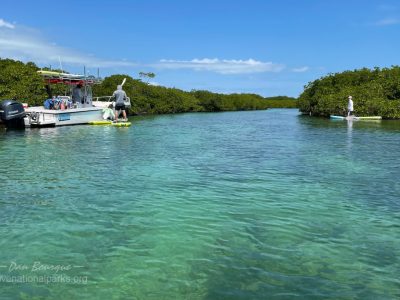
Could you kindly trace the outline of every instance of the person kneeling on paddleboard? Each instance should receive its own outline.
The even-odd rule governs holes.
[[[114,120],[115,118],[114,110],[113,109],[113,105],[111,104],[106,108],[105,108],[102,110],[103,114],[103,119],[106,120]]]
[[[115,97],[115,122],[118,122],[118,118],[121,111],[122,110],[124,120],[126,121],[127,119],[125,108],[125,104],[124,103],[127,98],[127,96],[124,90],[122,90],[122,86],[118,84],[117,88],[116,92],[115,90],[112,96]]]

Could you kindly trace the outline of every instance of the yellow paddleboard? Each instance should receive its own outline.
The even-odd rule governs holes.
[[[112,123],[112,121],[106,120],[101,120],[97,121],[90,121],[89,124],[92,125],[111,125]]]
[[[100,120],[98,121],[92,121],[88,122],[88,124],[93,125],[110,125],[118,127],[127,127],[131,126],[131,122],[120,122],[116,123],[108,120]]]
[[[110,125],[120,127],[127,127],[131,126],[131,122],[122,122],[114,123],[114,122]]]

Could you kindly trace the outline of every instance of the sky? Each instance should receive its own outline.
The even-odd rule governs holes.
[[[337,0],[333,1],[323,0],[198,0],[109,0],[52,1],[42,0],[0,0],[0,57],[33,62],[40,67],[62,68],[71,73],[83,73],[84,69],[90,74],[104,77],[114,74],[125,74],[139,79],[139,72],[152,72],[156,74],[151,84],[188,90],[207,90],[220,93],[254,93],[267,97],[280,95],[298,97],[307,83],[329,74],[362,68],[387,67],[400,64],[400,0]]]

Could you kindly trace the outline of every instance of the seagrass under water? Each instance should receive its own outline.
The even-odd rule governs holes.
[[[269,111],[189,114],[133,118],[131,128],[83,126],[0,132],[0,188],[0,299],[383,299],[399,298],[400,276],[400,194],[398,152],[400,141],[400,123],[396,121],[360,122],[333,121],[300,116],[296,110],[267,110]],[[37,282],[40,276],[57,282]],[[32,282],[15,282],[23,276]]]

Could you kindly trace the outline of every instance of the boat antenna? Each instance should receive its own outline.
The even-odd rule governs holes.
[[[86,78],[87,80],[86,73],[86,66],[84,66],[84,85],[85,89],[84,91],[85,95],[85,99],[87,96],[87,82]],[[86,100],[85,101],[86,103]]]
[[[63,69],[60,56],[58,56],[59,60],[60,68],[61,72],[63,72]]]
[[[124,78],[121,84],[121,87],[125,84],[126,80],[126,78]]]
[[[86,66],[84,66],[84,77],[85,83],[84,83],[86,87],[87,82],[86,81],[87,78],[86,73]]]

